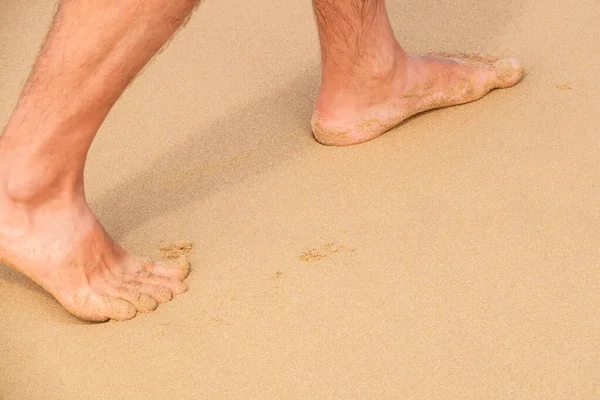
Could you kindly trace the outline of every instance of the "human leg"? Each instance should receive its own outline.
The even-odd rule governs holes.
[[[89,208],[84,194],[83,173],[86,157],[94,136],[113,105],[131,81],[190,15],[198,0],[153,0],[91,1],[62,0],[39,57],[25,86],[15,109],[0,139],[0,259],[27,275],[46,289],[71,313],[85,320],[130,319],[139,311],[143,312],[153,310],[157,305],[186,290],[183,280],[187,272],[133,257],[115,243],[105,232]]]
[[[322,84],[315,106],[312,122],[314,136],[321,143],[331,145],[349,145],[363,142],[374,138],[413,115],[431,109],[455,105],[477,100],[493,89],[514,86],[522,77],[523,69],[517,60],[470,55],[444,53],[421,56],[407,54],[397,42],[390,25],[384,0],[312,0],[318,27],[322,61]]]

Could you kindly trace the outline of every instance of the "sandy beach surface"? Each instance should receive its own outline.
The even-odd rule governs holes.
[[[310,1],[242,0],[208,0],[166,49],[142,74],[115,106],[92,147],[86,172],[88,200],[108,232],[131,252],[158,256],[160,243],[192,242],[189,292],[129,322],[83,323],[70,315],[38,285],[0,264],[0,399],[539,399],[592,400],[600,397],[600,5],[597,0],[569,2],[555,0],[426,2],[388,0],[389,13],[398,39],[409,52],[478,51],[518,57],[528,70],[524,81],[512,89],[496,91],[476,103],[426,113],[363,145],[339,148],[321,146],[311,138],[310,117],[320,78],[318,43]],[[53,15],[53,2],[0,0],[0,126],[5,125]]]

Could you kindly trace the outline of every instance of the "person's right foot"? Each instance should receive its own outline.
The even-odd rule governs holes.
[[[377,137],[413,115],[432,109],[462,104],[480,99],[493,89],[510,87],[518,83],[523,77],[523,69],[518,60],[511,58],[499,59],[495,57],[477,55],[446,53],[430,54],[426,56],[407,55],[399,49],[394,65],[386,69],[386,73],[370,74],[369,67],[358,69],[358,73],[352,76],[344,87],[330,90],[323,85],[318,96],[312,120],[313,133],[316,140],[323,144],[340,146],[361,143]]]
[[[176,268],[133,257],[115,243],[105,232],[89,208],[83,196],[67,201],[53,199],[47,202],[30,204],[13,201],[0,190],[0,261],[5,263],[28,276],[47,290],[70,312],[81,319],[93,321],[104,321],[109,319],[122,320],[133,318],[137,312],[146,312],[154,310],[158,304],[168,301],[175,295],[185,292],[187,288],[183,281],[187,274],[187,265]]]

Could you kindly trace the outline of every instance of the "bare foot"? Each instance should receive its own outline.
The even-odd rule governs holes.
[[[322,87],[317,100],[312,120],[313,133],[316,140],[323,144],[340,146],[361,143],[375,138],[413,115],[432,109],[462,104],[480,99],[493,89],[510,87],[518,83],[523,77],[523,69],[518,60],[511,58],[499,59],[495,57],[472,54],[432,53],[425,56],[407,55],[400,53],[393,68],[384,75],[355,77],[357,83],[349,82],[346,90],[328,91]]]
[[[107,235],[90,210],[83,195],[67,201],[57,198],[42,204],[27,204],[12,201],[0,191],[0,260],[28,276],[47,290],[70,312],[81,319],[93,321],[104,321],[109,319],[124,320],[132,318],[139,312],[147,312],[156,309],[158,303],[169,301],[175,295],[185,292],[187,288],[183,281],[187,274],[187,269],[174,268],[133,257],[121,248]]]

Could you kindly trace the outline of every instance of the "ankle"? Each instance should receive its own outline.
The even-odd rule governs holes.
[[[55,169],[50,168],[42,163],[32,164],[17,162],[10,164],[9,160],[3,159],[0,163],[0,196],[10,203],[31,206],[35,206],[56,201],[71,201],[76,197],[83,194],[83,180],[72,173],[61,173]]]
[[[379,54],[352,64],[352,68],[328,63],[323,65],[322,76],[322,82],[315,106],[316,110],[325,115],[337,110],[347,112],[354,108],[363,109],[368,106],[378,104],[387,99],[391,94],[400,90],[405,78],[405,72],[408,61],[408,57],[404,51],[399,45],[396,44],[386,49],[382,48]]]
[[[6,129],[0,140],[0,196],[6,201],[16,204],[30,205],[47,203],[52,200],[69,200],[83,193],[83,164],[69,154],[61,154],[55,145],[41,146],[37,143],[27,142],[20,139],[24,137],[20,131]]]
[[[390,43],[378,45],[376,49],[369,50],[364,53],[348,54],[341,56],[332,57],[324,56],[322,62],[322,84],[328,86],[347,86],[348,83],[360,80],[385,80],[390,78],[396,72],[398,65],[406,62],[407,55],[397,42],[394,41]]]

